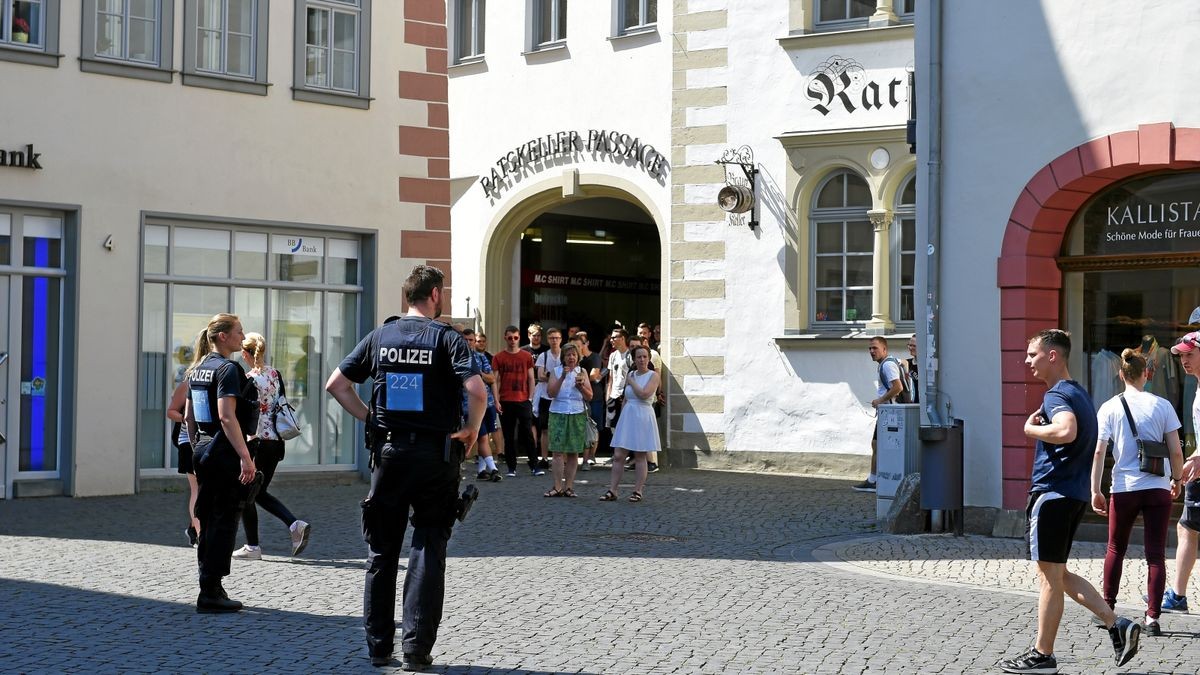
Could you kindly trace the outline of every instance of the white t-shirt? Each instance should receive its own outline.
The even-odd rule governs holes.
[[[610,383],[609,392],[611,392],[610,398],[618,398],[624,393],[626,378],[629,370],[625,355],[628,350],[625,352],[614,351],[610,354],[608,365]]]
[[[549,411],[553,413],[566,414],[576,414],[584,412],[586,408],[582,393],[575,383],[576,374],[583,371],[577,365],[567,376],[567,380],[562,383],[557,396],[551,400]],[[559,379],[563,377],[563,367],[559,366],[554,369],[555,377]]]
[[[886,382],[879,382],[877,388],[877,398],[883,397],[891,388],[891,383],[901,378],[900,368],[897,361],[891,357],[887,357],[882,364],[876,364],[876,371],[882,370]]]
[[[1169,490],[1169,476],[1157,476],[1140,472],[1136,442],[1128,423],[1119,397],[1114,397],[1103,403],[1097,413],[1098,429],[1098,440],[1102,442],[1113,441],[1114,466],[1112,472],[1112,492],[1126,492],[1156,488]],[[1181,425],[1177,415],[1168,401],[1151,393],[1127,389],[1124,397],[1128,404],[1138,430],[1138,436],[1144,440],[1163,440],[1167,433],[1178,430]],[[1169,459],[1165,463],[1169,470]]]
[[[535,363],[535,374],[539,379],[536,385],[534,394],[534,400],[545,399],[550,399],[547,390],[547,382],[540,381],[540,372],[537,368],[545,368],[548,373],[561,366],[561,353],[556,357],[551,351],[547,351],[538,356]]]

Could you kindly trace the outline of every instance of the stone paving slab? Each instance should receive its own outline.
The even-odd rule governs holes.
[[[988,565],[985,547],[943,550],[940,557],[918,558],[907,543],[874,536],[874,498],[849,491],[849,480],[679,470],[651,475],[644,504],[599,503],[606,471],[583,475],[579,499],[543,499],[549,480],[527,476],[479,486],[484,496],[451,540],[446,611],[435,653],[437,673],[995,673],[994,662],[1030,644],[1036,610],[1028,597],[968,585],[931,584],[915,566],[910,575],[869,569],[868,558],[885,562],[911,557],[934,566],[964,555],[959,566]],[[0,501],[0,672],[370,672],[361,626],[364,547],[357,520],[365,484],[335,486],[281,486],[277,494],[295,513],[314,524],[312,544],[301,558],[286,558],[287,530],[267,514],[260,516],[266,559],[236,562],[226,587],[249,608],[236,616],[196,615],[194,551],[183,543],[184,493],[150,493],[128,497]],[[1111,649],[1078,610],[1070,609],[1058,643],[1065,673],[1111,672]],[[1151,640],[1127,670],[1194,673],[1200,660],[1200,640]],[[822,564],[832,545],[844,547],[860,564]]]

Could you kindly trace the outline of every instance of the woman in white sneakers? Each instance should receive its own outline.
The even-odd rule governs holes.
[[[1104,563],[1102,595],[1109,606],[1115,607],[1124,558],[1135,521],[1140,513],[1143,519],[1145,552],[1148,566],[1148,592],[1144,631],[1149,636],[1161,635],[1159,621],[1161,602],[1166,580],[1165,551],[1172,501],[1178,494],[1183,461],[1178,431],[1181,424],[1169,401],[1144,390],[1147,378],[1145,357],[1129,348],[1121,353],[1120,378],[1125,384],[1124,392],[1102,404],[1097,414],[1098,436],[1091,473],[1092,508],[1098,514],[1108,517],[1108,545]],[[1169,449],[1169,462],[1160,460],[1156,472],[1143,472],[1138,450],[1141,440],[1165,443]],[[1114,459],[1110,500],[1106,500],[1101,488],[1103,469],[1110,441]]]
[[[233,553],[233,558],[261,560],[262,555],[259,538],[257,504],[289,526],[293,556],[300,554],[308,544],[311,527],[307,522],[297,519],[281,501],[267,492],[276,469],[284,457],[285,443],[275,431],[275,414],[283,398],[283,382],[278,371],[265,363],[266,340],[260,333],[246,333],[242,345],[242,361],[251,367],[246,376],[255,382],[258,390],[260,415],[257,432],[246,444],[264,480],[254,501],[247,504],[243,512],[242,518],[247,544]]]

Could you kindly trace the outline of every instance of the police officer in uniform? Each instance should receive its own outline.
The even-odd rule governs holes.
[[[245,437],[257,429],[258,407],[256,390],[239,365],[227,357],[239,349],[245,335],[237,315],[216,314],[197,338],[193,364],[187,375],[188,385],[185,418],[193,449],[193,463],[199,488],[196,503],[196,515],[201,524],[197,548],[200,588],[196,608],[199,613],[235,612],[242,608],[242,603],[228,598],[221,579],[229,574],[231,555],[234,549],[238,524],[247,499],[253,499],[255,485],[261,478],[248,451]]]
[[[419,670],[432,664],[431,652],[442,615],[447,544],[459,503],[460,464],[467,450],[474,444],[486,405],[486,391],[467,341],[447,324],[431,321],[441,315],[444,275],[438,268],[418,265],[402,287],[410,309],[405,317],[392,317],[362,340],[329,378],[325,389],[354,417],[366,423],[372,463],[371,489],[363,504],[362,528],[369,548],[364,600],[364,623],[372,665],[387,666],[394,648],[396,583],[399,556],[410,512],[413,531],[403,593],[402,649],[405,669]],[[369,408],[359,397],[353,386],[372,378],[372,394]],[[465,428],[461,412],[462,392],[465,387],[470,402]]]

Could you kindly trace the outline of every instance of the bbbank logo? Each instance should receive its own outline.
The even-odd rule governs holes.
[[[901,100],[897,94],[903,82],[896,77],[886,84],[887,93],[885,102],[881,84],[868,79],[866,69],[855,60],[838,56],[832,56],[813,70],[809,77],[805,92],[805,97],[816,103],[812,107],[826,117],[839,105],[848,113],[853,113],[860,109],[870,110],[899,107]]]
[[[304,239],[300,238],[295,240],[288,240],[290,245],[293,241],[296,243],[292,246],[290,250],[293,254],[299,251],[302,245],[303,240]]]

